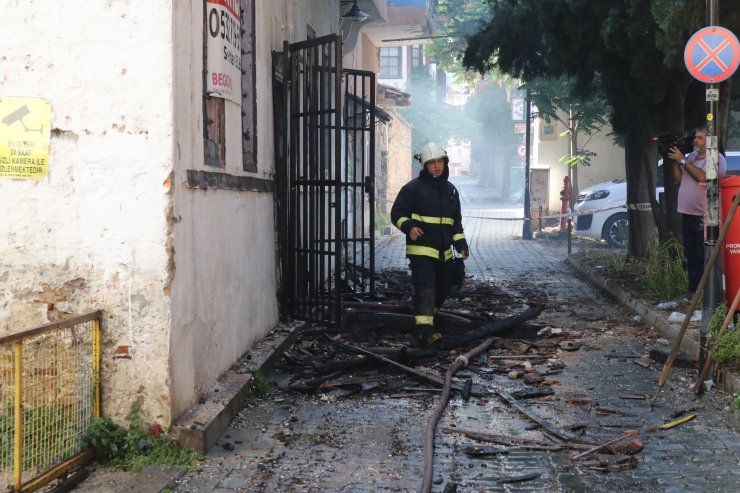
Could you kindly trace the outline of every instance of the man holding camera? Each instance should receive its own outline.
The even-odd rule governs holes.
[[[677,210],[682,216],[682,231],[684,254],[687,260],[689,293],[691,297],[696,290],[704,270],[704,225],[706,186],[706,142],[708,131],[705,126],[695,130],[693,143],[695,150],[684,157],[683,153],[675,146],[670,148],[667,154],[676,164],[673,171],[675,183],[679,185]],[[726,162],[724,156],[719,154],[719,174],[726,173]]]

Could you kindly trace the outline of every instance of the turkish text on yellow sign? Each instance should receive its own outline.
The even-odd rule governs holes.
[[[51,106],[49,102],[41,99],[31,98],[6,97],[0,99],[0,177],[29,178],[41,179],[48,174],[48,168],[51,112]]]

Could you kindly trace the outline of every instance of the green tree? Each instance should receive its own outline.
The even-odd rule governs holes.
[[[412,145],[415,153],[428,142],[434,142],[444,147],[450,139],[459,141],[475,138],[478,131],[478,125],[464,114],[461,108],[457,108],[447,104],[439,103],[436,99],[436,82],[429,74],[426,67],[416,67],[412,73],[411,82],[408,91],[411,96],[411,107],[397,109],[412,126]]]
[[[472,94],[465,106],[465,114],[477,124],[478,132],[470,134],[471,158],[479,165],[481,182],[498,189],[502,196],[508,196],[518,184],[510,184],[512,168],[517,168],[521,161],[516,151],[521,136],[514,133],[511,115],[511,99],[517,82],[505,74],[489,73],[484,77],[464,67],[461,62],[467,37],[474,34],[490,18],[491,14],[487,0],[438,0],[433,11],[440,35],[425,47],[425,55],[437,63],[452,75],[454,83],[467,85]]]
[[[609,108],[598,88],[593,91],[594,96],[585,100],[576,96],[573,79],[562,77],[555,80],[539,79],[525,84],[524,88],[532,89],[534,105],[539,108],[537,116],[543,117],[548,123],[553,120],[560,121],[567,130],[571,150],[564,159],[572,171],[572,181],[574,196],[578,189],[578,165],[590,165],[590,159],[594,154],[578,141],[579,134],[591,135],[605,125]],[[492,12],[487,0],[439,0],[434,11],[444,36],[437,38],[425,49],[425,53],[440,63],[456,77],[456,82],[478,87],[479,77],[462,65],[462,55],[467,46],[467,40],[491,20]],[[491,156],[499,156],[501,152],[493,152],[492,146],[505,150],[504,155],[508,154],[512,141],[514,147],[507,158],[511,161],[517,160],[515,152],[518,137],[510,135],[512,126],[501,121],[502,116],[508,122],[507,116],[491,106],[485,94],[467,106],[486,104],[486,111],[475,112],[474,120],[487,127],[483,134],[487,137],[480,143],[473,143],[473,153],[489,157],[484,162],[489,161]],[[508,88],[520,82],[495,69],[488,77],[498,81],[495,85],[505,84]],[[497,105],[503,104],[507,112],[510,106],[508,101],[498,101]],[[504,126],[503,132],[499,131],[499,126]],[[488,168],[483,167],[484,177]],[[503,188],[508,191],[508,183]],[[483,152],[477,153],[476,148]]]
[[[639,257],[645,256],[654,224],[658,224],[661,240],[669,236],[666,220],[660,214],[653,192],[656,181],[656,148],[650,137],[662,132],[681,134],[684,129],[684,100],[690,79],[678,55],[689,36],[704,20],[699,14],[704,2],[697,0],[492,0],[490,4],[492,16],[478,32],[469,38],[464,57],[465,65],[484,72],[494,68],[528,81],[540,77],[551,79],[566,76],[574,78],[576,94],[584,98],[592,96],[594,87],[600,87],[612,109],[610,121],[615,132],[625,144],[625,167],[628,184],[628,204],[652,203],[653,215],[630,209],[630,253]],[[666,179],[667,209],[674,211],[676,190],[671,181]]]
[[[530,91],[532,101],[537,110],[533,115],[543,119],[549,123],[554,120],[560,122],[566,130],[569,141],[569,152],[564,160],[571,171],[572,197],[576,197],[579,189],[578,178],[578,166],[591,166],[591,158],[596,155],[587,149],[589,139],[584,143],[579,143],[579,135],[584,134],[589,136],[601,130],[607,123],[609,107],[599,89],[594,87],[591,91],[592,96],[586,99],[580,98],[574,94],[575,86],[573,80],[567,76],[556,79],[547,79],[539,78],[524,84],[523,88]]]
[[[521,137],[514,133],[513,124],[511,117],[511,90],[505,83],[491,79],[479,82],[465,107],[465,114],[479,124],[479,132],[477,138],[471,139],[471,158],[480,165],[481,182],[498,189],[502,196],[507,196],[513,188],[510,182],[512,168],[521,161],[516,152]]]
[[[467,45],[467,38],[477,32],[491,18],[491,12],[487,0],[438,0],[433,10],[433,16],[436,22],[440,27],[433,42],[425,47],[425,54],[439,63],[446,69],[467,79],[473,74],[462,67],[460,60]]]

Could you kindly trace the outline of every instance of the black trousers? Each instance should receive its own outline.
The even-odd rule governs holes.
[[[685,214],[682,214],[682,231],[684,254],[687,260],[688,288],[691,293],[695,292],[703,274],[704,268],[704,232],[703,217]]]
[[[414,290],[414,311],[417,325],[432,325],[436,309],[440,308],[450,293],[452,287],[453,273],[453,261],[443,262],[430,257],[418,256],[410,256],[409,260],[412,273],[412,283]]]

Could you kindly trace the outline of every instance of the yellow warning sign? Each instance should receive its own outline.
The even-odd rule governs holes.
[[[0,99],[0,177],[29,178],[40,179],[47,175],[50,134],[51,108],[50,103],[44,100],[35,98],[24,98],[6,97]]]

